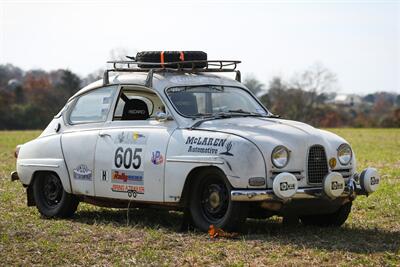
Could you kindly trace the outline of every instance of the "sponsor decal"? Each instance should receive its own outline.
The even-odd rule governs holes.
[[[122,184],[137,185],[143,185],[144,183],[143,179],[144,175],[143,171],[137,171],[117,170],[112,170],[112,174],[111,175],[113,184],[114,183]]]
[[[290,184],[286,182],[281,182],[280,185],[280,190],[283,191],[291,190],[295,189],[295,184]]]
[[[160,151],[157,150],[157,151],[152,152],[151,162],[155,165],[159,165],[163,163],[164,161],[164,159]]]
[[[108,176],[109,178],[108,171],[106,170],[102,170],[101,175],[101,181],[107,182],[109,180]]]
[[[234,156],[231,152],[230,154],[230,150],[231,150],[233,145],[232,142],[228,142],[225,147],[226,151],[220,153],[221,155]]]
[[[119,133],[114,141],[114,143],[119,144],[145,144],[147,140],[147,139],[145,135],[137,132],[123,132]]]
[[[331,185],[331,189],[333,190],[337,190],[342,189],[344,188],[344,184],[342,183],[336,182],[338,181],[333,181]]]
[[[227,139],[226,138],[200,137],[188,136],[185,143],[187,145],[189,145],[188,150],[188,152],[208,154],[218,154],[220,148],[224,148],[226,150],[220,153],[222,155],[234,156],[233,155],[230,151],[231,150],[233,145],[232,142],[230,142],[226,143]]]
[[[379,178],[373,177],[371,177],[370,184],[373,185],[379,184]]]
[[[141,154],[143,150],[142,148],[138,148],[138,147],[134,148],[128,147],[124,149],[124,147],[117,147],[114,157],[114,166],[119,169],[120,168],[131,169],[131,168],[135,169],[139,169],[141,167],[142,159]]]
[[[146,114],[145,110],[129,110],[128,113],[131,114],[142,114],[142,115]]]
[[[74,179],[83,180],[91,181],[92,179],[92,171],[84,164],[82,164],[73,170],[73,173]]]
[[[114,192],[123,193],[127,193],[129,198],[130,197],[136,198],[138,194],[144,194],[145,191],[144,186],[137,186],[127,185],[123,185],[113,184],[111,190]]]

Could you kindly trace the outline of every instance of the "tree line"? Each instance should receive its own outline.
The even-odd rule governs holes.
[[[337,78],[335,74],[320,64],[316,64],[307,70],[295,76],[291,79],[287,81],[280,77],[274,77],[269,83],[268,88],[254,77],[249,77],[244,80],[244,84],[259,97],[262,103],[273,113],[278,115],[283,118],[300,121],[310,124],[317,127],[400,127],[400,95],[395,93],[383,92],[372,93],[365,96],[354,95],[359,100],[355,103],[350,101],[344,103],[336,101],[337,91]]]
[[[400,127],[400,95],[382,92],[368,95],[364,97],[362,103],[355,105],[339,105],[331,101],[335,96],[337,78],[332,72],[320,65],[316,65],[287,81],[280,77],[274,77],[267,86],[253,76],[249,76],[244,80],[244,84],[259,97],[262,103],[272,112],[279,115],[283,118],[305,122],[317,127]],[[0,130],[15,129],[43,129],[61,109],[69,98],[81,88],[91,82],[101,78],[101,72],[96,72],[85,77],[81,78],[70,70],[62,69],[47,72],[42,70],[33,70],[25,71],[10,64],[0,65]]]

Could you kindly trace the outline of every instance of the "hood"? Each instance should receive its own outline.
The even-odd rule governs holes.
[[[224,132],[240,136],[249,140],[259,147],[266,159],[270,159],[272,151],[277,145],[283,145],[289,149],[291,153],[290,168],[300,169],[304,168],[304,164],[309,147],[313,145],[321,145],[325,147],[328,158],[336,156],[336,150],[340,144],[347,143],[344,139],[330,132],[317,129],[307,124],[295,121],[257,117],[235,117],[235,118],[211,120],[205,122],[198,127],[199,129]]]
[[[300,142],[305,143],[315,141],[321,137],[321,131],[307,124],[295,121],[257,117],[235,117],[233,118],[212,120],[202,123],[199,129],[211,130],[216,131],[221,131],[241,136],[251,140],[257,143],[259,141],[267,141],[279,144],[295,142],[296,143]]]

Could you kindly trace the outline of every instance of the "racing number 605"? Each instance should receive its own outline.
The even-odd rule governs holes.
[[[128,169],[132,166],[134,169],[138,169],[141,165],[141,157],[139,153],[143,152],[142,151],[142,148],[135,148],[133,153],[131,148],[126,148],[125,151],[122,147],[118,147],[115,153],[115,157],[114,162],[116,167],[119,168],[123,165],[126,169]]]

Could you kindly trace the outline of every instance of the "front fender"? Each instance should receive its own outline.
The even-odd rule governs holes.
[[[233,188],[265,188],[266,184],[259,186],[249,186],[249,178],[258,177],[266,178],[266,170],[265,161],[262,154],[256,145],[244,138],[236,135],[220,132],[204,130],[194,130],[182,129],[174,132],[169,142],[166,158],[167,160],[165,174],[165,201],[171,201],[179,199],[181,195],[185,181],[192,170],[199,167],[212,166],[216,167],[222,170]]]

